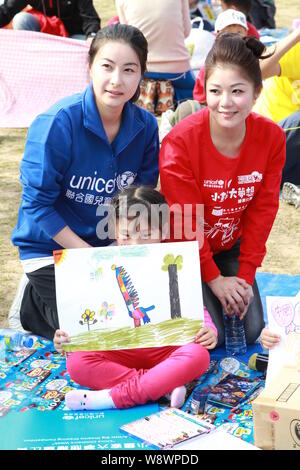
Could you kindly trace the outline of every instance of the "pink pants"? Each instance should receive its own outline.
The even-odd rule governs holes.
[[[202,375],[207,370],[209,363],[209,352],[201,345],[194,342],[183,346],[171,346],[156,348],[146,348],[111,351],[82,351],[69,354],[67,358],[67,369],[72,379],[79,384],[95,390],[111,389],[110,393],[116,408],[127,408],[137,405],[144,404],[149,401],[156,401],[162,396]]]

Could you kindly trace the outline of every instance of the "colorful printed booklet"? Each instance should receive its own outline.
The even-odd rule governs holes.
[[[241,377],[231,374],[229,374],[219,382],[215,386],[211,387],[208,396],[208,402],[216,405],[220,405],[231,408],[235,407],[246,400],[260,385],[256,380],[256,382],[246,377]]]
[[[188,440],[207,434],[215,429],[215,426],[205,421],[198,417],[189,414],[179,409],[173,408],[166,408],[166,409],[124,425],[120,427],[120,430],[141,440],[161,450],[169,449]]]

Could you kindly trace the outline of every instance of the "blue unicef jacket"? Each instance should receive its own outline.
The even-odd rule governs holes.
[[[96,233],[97,225],[100,219],[96,213],[99,205],[107,203],[116,192],[132,184],[139,185],[143,184],[156,186],[158,178],[158,162],[159,142],[157,121],[153,115],[128,101],[124,107],[121,126],[118,134],[111,145],[108,140],[94,98],[92,84],[84,92],[65,98],[54,105],[47,111],[36,118],[29,129],[23,157],[20,168],[23,190],[17,225],[12,233],[12,242],[19,247],[20,259],[27,259],[52,255],[53,250],[61,248],[52,238],[66,226],[69,226],[77,235],[93,246],[100,246],[109,243],[99,240]]]

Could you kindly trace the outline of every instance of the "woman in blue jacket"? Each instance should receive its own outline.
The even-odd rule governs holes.
[[[79,248],[107,245],[111,240],[97,238],[97,225],[104,216],[103,204],[107,204],[116,192],[134,183],[156,186],[158,178],[158,154],[159,146],[157,121],[150,113],[133,104],[139,94],[139,82],[146,68],[147,52],[147,41],[141,32],[133,26],[116,24],[102,29],[94,38],[89,51],[89,68],[92,84],[83,92],[63,99],[35,119],[29,129],[22,162],[20,168],[23,191],[17,226],[13,231],[12,242],[19,247],[20,260],[29,281],[25,289],[20,310],[20,320],[24,329],[52,339],[58,326],[53,257],[53,250],[64,248]]]

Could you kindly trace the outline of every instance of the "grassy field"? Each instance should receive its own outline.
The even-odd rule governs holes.
[[[19,278],[21,274],[21,269],[16,248],[10,242],[11,233],[16,222],[21,192],[21,187],[19,183],[19,166],[23,151],[26,137],[27,129],[0,129],[0,220],[1,224],[0,241],[0,327],[7,326],[7,314],[15,293]],[[281,202],[279,211],[267,245],[268,251],[261,269],[266,272],[300,274],[300,210]],[[292,19],[300,17],[300,11],[299,0],[276,0],[277,12],[276,17],[277,27],[291,27]],[[113,0],[93,0],[104,26],[108,19],[116,14]]]

